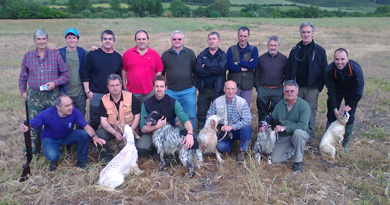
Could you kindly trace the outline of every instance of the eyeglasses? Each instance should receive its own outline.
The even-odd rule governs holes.
[[[182,41],[182,38],[172,38],[172,41]]]
[[[284,90],[284,93],[287,93],[285,94],[289,93],[293,93],[297,90]]]

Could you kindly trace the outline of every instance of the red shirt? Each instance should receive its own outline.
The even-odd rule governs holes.
[[[126,87],[130,92],[138,94],[147,94],[153,90],[153,79],[156,73],[163,71],[163,66],[162,61],[159,54],[154,50],[148,47],[148,51],[146,51],[144,55],[140,55],[135,45],[135,47],[127,50],[122,56],[124,65],[123,70],[127,71],[126,78],[127,76],[127,83]]]

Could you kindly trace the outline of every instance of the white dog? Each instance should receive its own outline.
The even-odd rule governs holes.
[[[273,130],[276,125],[276,120],[269,114],[263,120],[259,122],[259,131],[257,136],[257,140],[254,143],[252,147],[252,152],[258,164],[261,164],[261,155],[264,154],[266,155],[268,164],[271,165],[272,163],[272,152],[275,146],[275,144],[277,140],[277,135],[275,131]]]
[[[128,174],[133,174],[138,175],[144,172],[140,170],[137,163],[138,157],[138,152],[135,146],[134,136],[132,128],[130,126],[120,123],[120,127],[123,134],[124,139],[126,139],[126,144],[124,148],[112,159],[100,173],[100,177],[97,183],[102,187],[111,191],[112,191],[123,183],[125,179]]]
[[[218,132],[217,126],[222,119],[221,117],[216,115],[211,115],[206,121],[204,128],[199,132],[198,137],[199,146],[203,153],[214,153],[219,163],[222,164],[224,160],[220,157],[220,153],[218,151],[216,147],[218,142],[217,136],[217,132]]]
[[[349,113],[346,111],[342,112],[340,112],[338,117],[336,121],[332,122],[331,124],[326,131],[320,143],[320,151],[323,156],[328,155],[334,160],[336,151],[336,146],[341,143],[344,138],[346,122],[347,123],[349,119]]]

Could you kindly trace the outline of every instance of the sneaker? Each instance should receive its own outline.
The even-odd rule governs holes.
[[[58,165],[58,162],[56,161],[51,161],[50,166],[49,164],[49,168],[50,172],[51,172],[55,171]]]
[[[244,161],[245,152],[243,151],[239,151],[238,155],[236,159],[236,161],[240,164],[242,164]]]
[[[84,169],[90,164],[87,162],[83,162],[77,161],[76,165],[74,166]]]
[[[298,173],[302,173],[303,171],[302,166],[302,162],[294,162],[293,167],[294,172]]]

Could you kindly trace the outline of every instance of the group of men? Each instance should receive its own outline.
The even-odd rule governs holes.
[[[104,30],[101,35],[101,47],[96,50],[88,52],[77,46],[80,36],[75,28],[66,29],[65,36],[68,45],[58,51],[47,49],[48,35],[44,30],[37,30],[34,34],[36,49],[27,53],[24,57],[22,65],[19,84],[21,93],[29,104],[34,150],[39,155],[42,141],[44,155],[51,161],[50,170],[55,171],[59,157],[59,146],[78,143],[78,156],[76,165],[83,168],[88,164],[86,156],[88,152],[88,135],[99,148],[101,160],[108,161],[113,157],[109,142],[111,138],[122,141],[122,134],[118,126],[120,122],[131,126],[134,131],[140,128],[139,132],[141,136],[135,143],[140,154],[149,154],[153,151],[152,140],[152,133],[166,124],[176,125],[178,119],[187,131],[183,144],[188,150],[193,146],[196,126],[200,130],[209,116],[216,114],[223,118],[221,130],[232,133],[232,139],[218,142],[217,149],[222,152],[231,152],[233,141],[240,140],[240,146],[236,161],[242,162],[252,140],[251,115],[250,106],[253,86],[257,91],[257,104],[259,120],[271,113],[278,123],[275,129],[279,136],[272,158],[274,163],[282,162],[294,156],[294,171],[302,172],[303,150],[306,142],[314,140],[315,120],[318,96],[326,82],[328,89],[328,122],[335,120],[343,97],[346,103],[342,109],[350,112],[351,118],[347,125],[344,146],[346,152],[353,125],[354,113],[363,92],[363,73],[357,62],[349,61],[347,51],[341,48],[334,52],[334,62],[328,66],[325,50],[313,41],[314,27],[311,23],[301,23],[300,32],[302,40],[292,49],[288,58],[279,51],[281,43],[278,36],[270,36],[267,43],[268,51],[259,57],[257,47],[249,44],[250,29],[242,26],[237,33],[238,43],[230,47],[226,53],[219,48],[220,36],[215,30],[207,35],[208,47],[197,56],[192,50],[184,46],[184,34],[180,31],[174,31],[171,35],[171,47],[160,56],[157,52],[148,46],[149,38],[147,31],[140,30],[135,33],[135,47],[128,50],[122,56],[114,51],[115,35],[111,30]],[[163,116],[155,125],[145,122],[144,117],[153,111],[159,111]],[[89,126],[84,119],[85,114],[86,98],[90,100]],[[29,129],[21,124],[20,129],[25,132]],[[196,88],[199,92],[196,98]],[[40,135],[42,124],[44,128]]]

